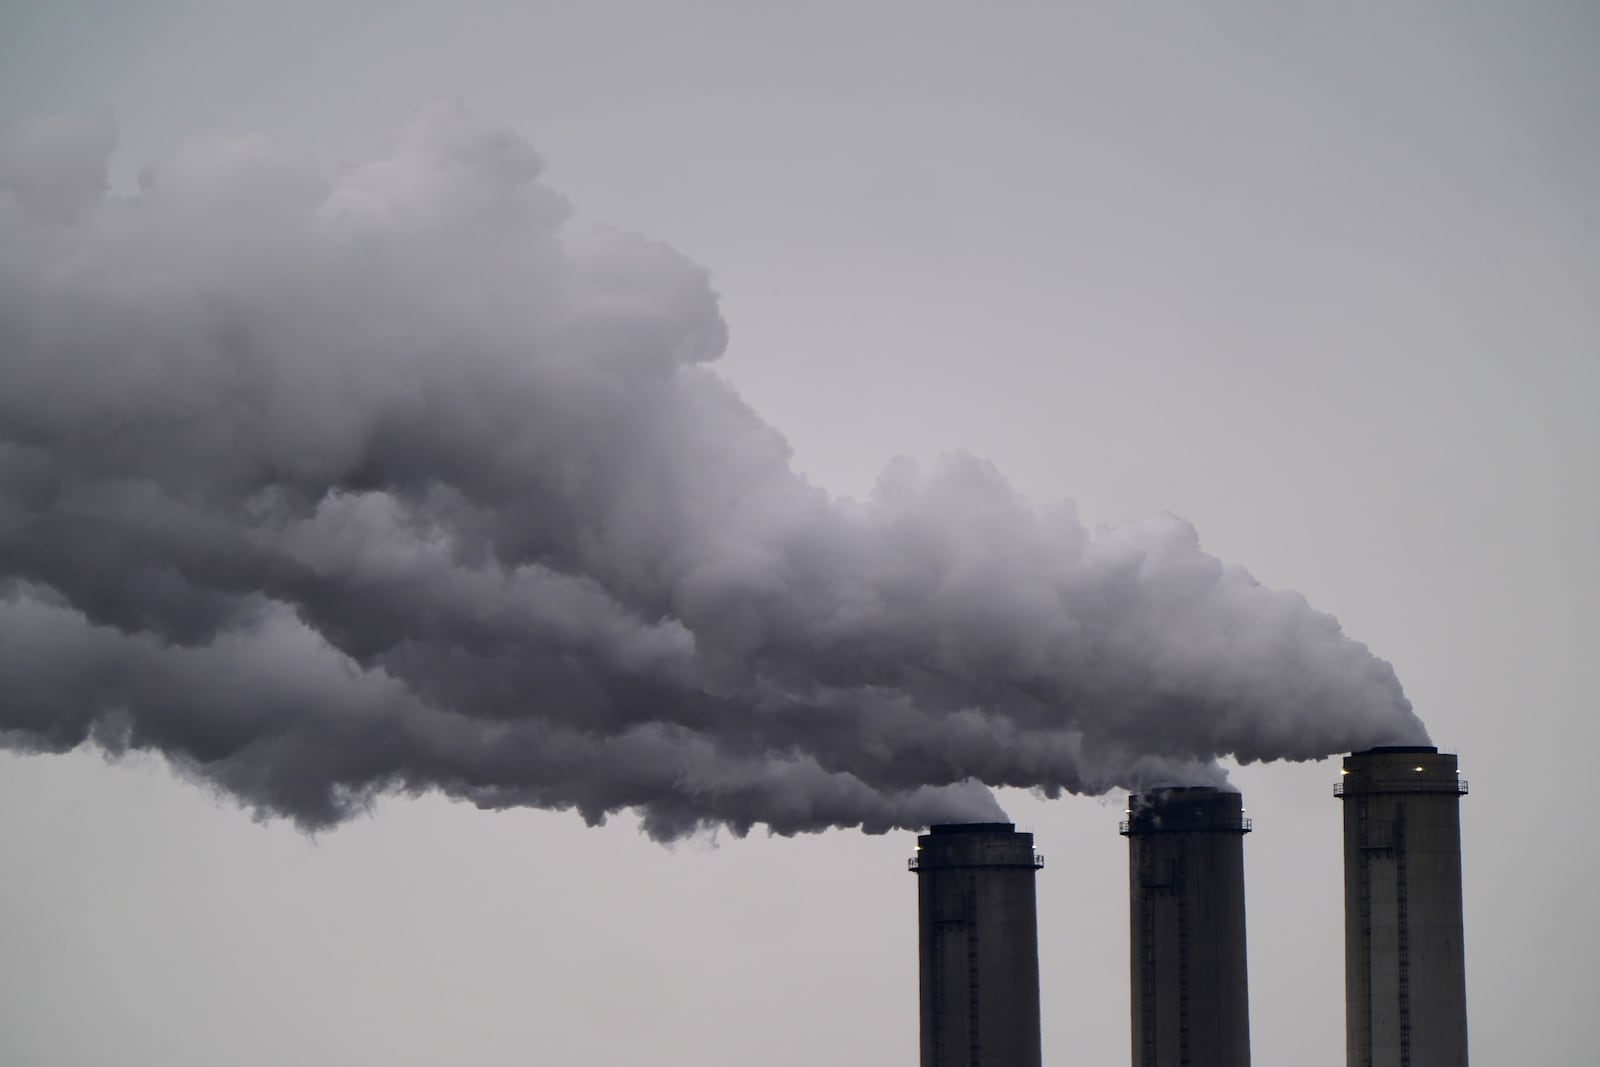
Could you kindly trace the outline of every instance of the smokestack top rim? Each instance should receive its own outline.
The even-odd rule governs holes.
[[[969,823],[942,823],[929,825],[929,835],[941,835],[970,833],[1006,834],[1015,833],[1015,824],[1010,822],[973,822]]]
[[[1239,789],[1225,786],[1207,785],[1158,785],[1139,790],[1130,791],[1130,797],[1154,796],[1160,794],[1186,793],[1191,794],[1224,794],[1243,795]]]
[[[1409,745],[1393,745],[1389,746],[1376,746],[1364,750],[1354,751],[1349,755],[1358,757],[1371,755],[1394,754],[1439,754],[1439,749],[1435,746]]]
[[[1243,834],[1253,831],[1253,821],[1246,816],[1242,794],[1239,790],[1209,786],[1186,786],[1174,788],[1161,788],[1130,794],[1125,819],[1118,824],[1123,836],[1140,837],[1152,834],[1222,832]]]

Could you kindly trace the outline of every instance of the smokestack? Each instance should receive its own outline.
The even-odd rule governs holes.
[[[1012,823],[937,824],[918,838],[918,852],[908,865],[918,877],[922,1067],[1038,1067],[1042,1063],[1035,874],[1044,859],[1034,852],[1032,833],[1016,832]]]
[[[1244,884],[1242,841],[1252,824],[1244,817],[1241,794],[1208,787],[1162,788],[1130,797],[1129,818],[1120,827],[1130,846],[1131,1007],[1133,1067],[1176,1067],[1193,1064],[1208,1067],[1248,1067],[1250,1059]]]
[[[1357,1067],[1468,1067],[1461,871],[1459,797],[1467,793],[1467,783],[1458,777],[1457,757],[1430,746],[1377,747],[1345,757],[1342,780],[1333,791],[1343,802],[1345,882],[1347,1066]]]

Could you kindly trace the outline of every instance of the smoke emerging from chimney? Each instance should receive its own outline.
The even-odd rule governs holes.
[[[566,201],[540,181],[541,159],[516,135],[446,103],[425,110],[366,161],[327,172],[252,137],[200,144],[144,171],[132,196],[105,193],[115,130],[106,116],[13,123],[0,136],[0,740],[17,750],[150,749],[256,810],[314,828],[335,823],[383,793],[438,791],[482,805],[575,809],[591,821],[631,808],[661,840],[713,825],[786,833],[856,825],[870,831],[1003,817],[988,786],[1091,793],[1158,782],[1219,783],[1218,759],[1300,759],[1427,738],[1391,668],[1294,593],[1271,590],[1203,552],[1190,525],[1172,516],[1090,533],[1067,505],[1023,500],[988,463],[955,455],[928,469],[893,461],[866,502],[835,498],[795,474],[786,444],[712,368],[727,339],[706,272],[661,243],[571,222]]]

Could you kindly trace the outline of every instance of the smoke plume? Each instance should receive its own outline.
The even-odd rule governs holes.
[[[1024,500],[984,461],[955,455],[928,469],[895,460],[865,502],[832,497],[794,472],[786,445],[712,368],[727,339],[707,274],[666,245],[574,223],[526,142],[447,103],[426,109],[365,161],[329,172],[251,137],[200,144],[144,171],[132,195],[106,192],[115,131],[107,116],[13,123],[0,136],[0,741],[26,751],[149,749],[256,810],[314,828],[333,824],[385,793],[438,791],[482,805],[575,809],[591,822],[629,808],[662,840],[714,825],[790,833],[853,825],[871,831],[1001,815],[990,785],[1088,793],[1167,782],[1220,783],[1219,760],[1300,759],[1426,737],[1390,667],[1294,593],[1271,590],[1202,551],[1192,527],[1170,515],[1091,534],[1068,506]]]

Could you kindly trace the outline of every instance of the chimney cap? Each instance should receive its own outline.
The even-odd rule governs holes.
[[[934,824],[929,827],[929,833],[934,834],[985,833],[1011,833],[1015,831],[1015,824],[1008,822],[976,822],[974,823],[954,823]]]

